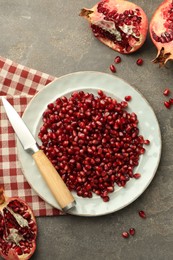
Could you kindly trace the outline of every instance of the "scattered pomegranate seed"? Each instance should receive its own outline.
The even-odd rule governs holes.
[[[122,237],[124,238],[128,238],[129,237],[129,233],[125,231],[122,233]]]
[[[144,59],[140,58],[138,60],[137,58],[136,64],[140,66],[143,64],[143,60]]]
[[[170,94],[170,90],[167,88],[166,88],[163,93],[166,97],[167,96]]]
[[[173,104],[173,98],[170,98],[169,101],[170,104]]]
[[[144,140],[144,144],[147,145],[151,144],[149,143],[151,142],[147,139],[148,140]]]
[[[168,101],[165,101],[164,104],[167,109],[169,109],[171,105],[172,104]]]
[[[110,69],[114,74],[116,71],[116,69],[114,65],[112,64],[110,65]]]
[[[128,101],[129,101],[133,98],[130,96],[125,96],[125,100]]]
[[[139,216],[144,219],[146,218],[146,215],[144,211],[142,210],[140,211],[139,212]]]
[[[117,64],[121,62],[121,57],[120,56],[116,56],[114,60],[115,63]]]
[[[104,202],[108,202],[110,200],[109,196],[104,196],[106,197],[102,197],[102,198]]]
[[[133,236],[135,235],[135,229],[134,228],[130,228],[129,231],[130,235]]]
[[[141,175],[140,173],[136,173],[132,176],[136,179],[138,179],[142,176]]]

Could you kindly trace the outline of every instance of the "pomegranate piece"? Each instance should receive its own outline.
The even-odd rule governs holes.
[[[126,98],[125,99],[127,102],[131,100],[133,98],[129,95],[124,97]]]
[[[19,198],[8,198],[4,196],[2,187],[0,190],[0,254],[4,259],[11,260],[20,260],[18,259],[25,260],[30,259],[34,252],[36,248],[37,224],[34,216],[32,211],[29,207],[24,201]]]
[[[172,24],[173,8],[173,4],[172,0],[164,0],[158,7],[154,13],[151,20],[149,28],[150,30],[150,35],[152,40],[158,51],[156,58],[152,61],[157,64],[158,62],[159,66],[163,66],[168,60],[172,60],[173,58],[172,50],[173,48],[173,29]]]
[[[133,113],[127,112],[128,102],[124,101],[118,101],[106,95],[102,90],[98,90],[98,95],[94,95],[83,91],[73,92],[69,98],[63,97],[57,99],[52,103],[48,104],[47,109],[43,114],[43,123],[38,134],[42,143],[41,148],[51,161],[70,190],[76,191],[77,195],[86,198],[91,198],[93,193],[101,197],[104,202],[108,202],[110,193],[114,191],[114,185],[124,187],[128,181],[132,178],[134,169],[138,164],[140,157],[145,151],[143,147],[144,143],[144,138],[139,134],[137,114]]]
[[[128,238],[129,237],[129,233],[125,231],[122,233],[122,237],[124,238]]]
[[[134,52],[138,49],[144,44],[146,37],[148,29],[148,20],[146,15],[144,11],[140,7],[133,3],[127,1],[117,0],[102,0],[96,4],[93,8],[89,9],[83,8],[81,11],[80,15],[88,20],[90,24],[93,33],[95,37],[103,43],[116,51],[126,54]]]
[[[114,60],[115,63],[117,64],[121,62],[121,57],[120,56],[116,56]]]
[[[168,96],[170,94],[170,90],[167,88],[166,88],[163,93],[163,95]]]
[[[164,104],[167,109],[169,109],[171,105],[171,102],[167,101],[165,101]]]
[[[132,176],[136,179],[138,179],[142,176],[141,175],[140,173],[136,173]]]
[[[151,144],[150,143],[150,140],[146,139],[145,141],[144,139],[144,144],[147,145]]]
[[[110,69],[114,74],[116,71],[116,69],[114,65],[112,64],[110,65]]]
[[[146,213],[142,210],[140,211],[139,212],[139,216],[144,219],[146,218]]]
[[[136,231],[135,230],[134,228],[130,228],[129,230],[129,234],[132,236],[134,236]]]
[[[138,66],[142,66],[143,64],[143,59],[139,58],[140,59],[137,59],[136,63]]]

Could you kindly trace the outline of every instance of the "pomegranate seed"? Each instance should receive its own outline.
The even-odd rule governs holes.
[[[149,143],[151,142],[147,139],[148,140],[144,140],[144,144],[147,145],[151,144]]]
[[[132,236],[136,235],[135,234],[135,229],[134,228],[130,228],[129,230],[129,234]]]
[[[122,237],[124,238],[128,238],[129,237],[129,233],[125,231],[122,233]]]
[[[170,104],[173,104],[173,98],[170,98],[169,101]]]
[[[167,88],[166,88],[163,93],[166,97],[167,96],[170,94],[170,90]]]
[[[167,109],[169,109],[171,105],[171,103],[167,101],[165,101],[164,104]]]
[[[133,98],[130,96],[125,96],[125,100],[128,101],[129,101]]]
[[[116,56],[114,60],[115,63],[117,64],[121,62],[121,57],[120,56]]]
[[[106,196],[102,198],[104,202],[108,202],[110,200],[109,196]]]
[[[114,65],[112,64],[110,65],[110,69],[114,74],[116,71],[116,69]]]
[[[140,211],[139,212],[139,216],[144,219],[146,218],[146,215],[144,211],[142,210]]]
[[[144,59],[140,58],[138,60],[137,58],[136,64],[140,66],[143,64],[143,60]]]
[[[138,179],[142,176],[141,175],[140,173],[136,173],[132,176],[136,179]]]

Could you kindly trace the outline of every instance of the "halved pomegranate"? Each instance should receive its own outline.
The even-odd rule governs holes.
[[[97,38],[103,43],[113,49],[121,53],[127,54],[134,52],[142,46],[145,41],[148,29],[148,20],[146,15],[144,11],[140,7],[133,3],[127,1],[121,0],[102,0],[90,9],[83,8],[81,11],[80,16],[82,16],[88,20],[91,26],[92,31]]]
[[[171,0],[166,0],[162,2],[153,15],[153,16],[150,23],[150,32],[151,38],[154,44],[158,50],[157,57],[152,61],[155,63],[159,63],[160,66],[163,66],[168,60],[173,59],[173,51],[172,53],[173,45],[173,1]]]
[[[15,198],[8,198],[4,196],[2,188],[0,188],[0,256],[7,260],[25,260],[30,259],[34,252],[36,248],[37,224],[34,216],[31,209],[29,207],[24,201],[17,197]]]

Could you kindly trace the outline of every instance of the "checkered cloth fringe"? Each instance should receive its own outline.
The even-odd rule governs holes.
[[[21,170],[17,155],[16,140],[14,132],[8,120],[3,106],[0,100],[0,183],[3,187],[7,197],[13,197],[17,196],[21,198],[27,202],[34,212],[35,216],[41,216],[62,215],[63,213],[57,209],[55,209],[40,198],[30,186],[27,182]],[[5,97],[14,107],[19,114],[22,115],[28,103],[36,93],[56,78],[45,73],[43,73],[16,63],[8,59],[0,57],[0,95]]]

